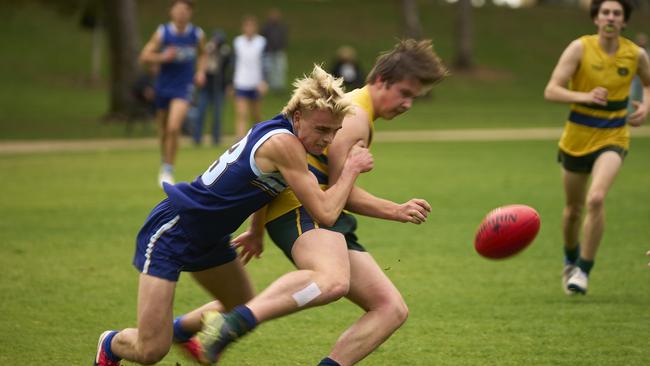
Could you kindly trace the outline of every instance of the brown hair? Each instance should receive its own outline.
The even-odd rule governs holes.
[[[403,80],[412,79],[416,79],[426,87],[430,86],[443,79],[449,73],[447,68],[439,57],[434,52],[431,40],[423,40],[419,41],[412,39],[405,39],[396,44],[392,50],[380,54],[377,59],[373,68],[370,72],[366,80],[367,83],[374,83],[378,78],[390,85]]]
[[[178,3],[183,3],[192,9],[194,8],[194,0],[171,0],[170,3],[170,7],[172,7]]]
[[[599,12],[601,5],[606,1],[614,1],[620,3],[623,8],[625,22],[628,22],[633,8],[631,4],[628,0],[593,0],[590,7],[590,15],[592,19],[595,19]]]

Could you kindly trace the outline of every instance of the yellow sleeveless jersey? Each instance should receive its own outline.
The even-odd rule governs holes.
[[[288,187],[275,198],[268,206],[266,213],[266,222],[272,221],[290,211],[302,206],[290,187]],[[368,123],[370,127],[369,146],[372,139],[374,128],[374,112],[368,86],[345,93],[346,97],[355,105],[367,112],[368,116]],[[310,154],[307,155],[309,169],[316,177],[322,189],[328,188],[328,175],[327,150],[322,154],[317,156]]]
[[[607,106],[579,104],[575,103],[571,105],[571,111],[559,143],[561,150],[573,156],[582,156],[588,154],[608,145],[614,145],[629,149],[629,131],[626,123],[628,99],[631,82],[637,71],[639,49],[633,42],[619,36],[619,47],[615,55],[609,55],[600,48],[597,35],[588,35],[580,38],[584,48],[583,55],[578,68],[571,81],[569,88],[576,91],[587,92],[599,86],[606,88],[608,92],[608,101]]]

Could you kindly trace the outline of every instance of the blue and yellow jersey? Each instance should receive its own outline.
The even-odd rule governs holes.
[[[571,105],[571,111],[559,143],[560,148],[569,155],[582,156],[591,153],[605,146],[614,145],[629,149],[629,131],[626,123],[628,99],[631,82],[637,71],[639,48],[631,41],[619,36],[619,47],[615,55],[610,55],[603,51],[599,44],[597,35],[588,35],[580,38],[584,48],[583,55],[578,68],[571,81],[569,88],[575,91],[588,92],[599,86],[606,88],[608,92],[608,101],[607,106],[579,104],[575,103]]]
[[[266,222],[271,221],[301,206],[301,204],[290,187],[280,193],[273,201],[268,204],[266,215]],[[368,86],[345,93],[347,98],[349,98],[353,104],[363,109],[368,115],[368,122],[370,129],[370,134],[368,140],[369,146],[373,137],[374,127],[374,112]],[[317,155],[308,154],[307,158],[310,171],[316,176],[321,188],[326,189],[328,186],[328,149],[323,154],[316,156]]]

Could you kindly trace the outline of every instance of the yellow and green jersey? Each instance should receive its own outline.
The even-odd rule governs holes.
[[[290,211],[302,206],[292,189],[288,187],[273,200],[268,206],[266,213],[266,222],[272,221]],[[368,145],[370,145],[374,130],[374,112],[371,97],[367,86],[346,93],[346,97],[355,105],[363,109],[368,115],[368,122],[370,129],[370,134],[368,140]],[[322,189],[326,189],[329,183],[328,176],[328,151],[327,149],[320,155],[316,155],[308,154],[307,158],[309,170],[315,175]]]
[[[571,111],[559,143],[560,148],[565,152],[574,156],[582,156],[609,145],[620,146],[629,149],[629,131],[626,123],[628,99],[631,82],[637,71],[639,48],[631,41],[619,36],[619,47],[615,55],[610,55],[603,51],[598,42],[598,35],[589,35],[579,38],[583,45],[583,53],[579,66],[570,83],[569,89],[582,92],[589,92],[599,86],[608,89],[608,102],[606,106],[581,104],[575,103],[571,105]]]

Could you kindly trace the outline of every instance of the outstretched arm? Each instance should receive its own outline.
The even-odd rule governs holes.
[[[375,196],[355,185],[348,198],[346,208],[356,213],[367,216],[402,222],[411,222],[417,224],[424,222],[431,209],[430,205],[424,199],[412,199],[402,204]],[[357,106],[352,114],[345,117],[342,128],[338,133],[328,150],[328,169],[329,183],[332,184],[338,181],[347,152],[356,142],[360,140],[367,144],[369,143],[370,129],[368,122],[368,114],[361,108]]]
[[[430,204],[424,199],[414,198],[401,204],[375,196],[359,187],[355,186],[350,194],[345,208],[360,215],[401,222],[408,222],[418,224],[425,222],[428,215],[431,210]]]

